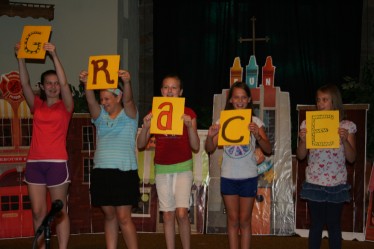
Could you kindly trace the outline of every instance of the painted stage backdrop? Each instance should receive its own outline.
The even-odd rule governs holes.
[[[298,198],[293,182],[291,143],[290,98],[288,92],[283,92],[274,83],[275,68],[271,57],[267,57],[265,65],[261,68],[261,84],[259,84],[259,69],[255,57],[251,56],[248,65],[243,68],[238,57],[234,60],[227,88],[235,81],[244,81],[250,86],[254,104],[253,113],[265,122],[267,135],[273,146],[273,151],[270,157],[260,157],[258,168],[259,177],[258,190],[252,219],[253,233],[263,235],[288,235],[296,233],[305,235],[309,224],[307,208],[304,202]],[[31,208],[26,186],[23,180],[25,163],[32,136],[32,115],[23,97],[18,72],[14,71],[1,75],[0,82],[0,238],[25,237],[33,236]],[[89,193],[90,179],[96,142],[95,129],[88,114],[75,114],[70,124],[67,140],[71,178],[71,182],[68,204],[72,234],[87,233],[103,233],[103,216],[99,208],[91,206]],[[194,183],[191,190],[189,215],[193,233],[226,233],[226,215],[220,192],[220,166],[222,159],[222,150],[218,149],[211,156],[204,152],[204,146],[207,130],[199,130],[200,150],[194,157]],[[358,148],[362,148],[359,161],[350,170],[350,178],[353,182],[354,200],[345,208],[344,232],[357,235],[353,238],[363,239],[366,209],[365,202],[366,185],[364,175],[365,169],[366,113],[368,107],[352,105],[348,113],[358,126],[357,138]],[[146,150],[137,153],[139,168],[141,199],[132,213],[138,232],[163,232],[162,219],[158,207],[153,160],[155,144],[151,138]],[[223,89],[221,94],[213,95],[213,123],[219,118],[220,111],[224,109],[228,89]],[[298,190],[304,174],[301,162],[298,162],[296,190]],[[300,107],[300,120],[306,108]],[[236,153],[244,153],[239,149]]]

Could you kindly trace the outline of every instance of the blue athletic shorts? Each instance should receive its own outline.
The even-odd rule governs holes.
[[[257,194],[257,190],[258,178],[256,177],[245,179],[230,179],[222,177],[221,178],[221,194],[224,195],[238,195],[241,197],[255,197]]]

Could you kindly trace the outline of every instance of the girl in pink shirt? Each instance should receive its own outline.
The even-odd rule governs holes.
[[[327,225],[330,249],[340,249],[342,237],[340,220],[344,202],[350,201],[350,196],[349,192],[350,186],[347,182],[347,177],[346,162],[353,163],[356,157],[356,148],[355,141],[356,125],[352,122],[347,120],[343,120],[344,115],[342,99],[339,89],[334,85],[325,85],[317,90],[316,99],[316,105],[318,110],[339,110],[340,124],[338,131],[340,139],[340,147],[336,149],[306,149],[306,134],[305,121],[300,125],[299,140],[296,154],[298,159],[302,160],[308,156],[308,165],[306,168],[306,180],[303,184],[301,192],[301,198],[307,199],[311,217],[311,223],[309,231],[309,249],[320,249],[323,227]]]

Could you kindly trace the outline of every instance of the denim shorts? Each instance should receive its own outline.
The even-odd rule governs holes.
[[[221,194],[224,195],[238,195],[241,197],[255,197],[257,194],[258,177],[249,178],[245,179],[230,179],[222,177],[221,178]]]
[[[305,181],[302,185],[300,196],[302,199],[306,199],[311,201],[320,202],[328,202],[337,203],[348,202],[352,199],[351,198],[349,191],[351,187],[349,184],[342,184],[335,186],[323,186],[310,183],[306,182]]]
[[[59,162],[37,161],[26,162],[25,181],[27,184],[45,185],[48,187],[52,187],[61,185],[70,182],[70,178],[69,171],[67,164],[67,162]]]
[[[191,171],[186,171],[185,172],[162,174],[157,174],[155,179],[156,181],[156,186],[159,203],[159,207],[160,211],[175,211],[176,208],[190,208],[190,197],[192,184],[193,180],[193,176]]]

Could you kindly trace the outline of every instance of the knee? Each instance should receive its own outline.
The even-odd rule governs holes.
[[[247,228],[251,228],[251,219],[241,219],[239,224],[240,228],[246,229]]]
[[[33,220],[36,221],[40,221],[44,219],[44,215],[42,215],[42,214],[37,212],[33,212]]]
[[[174,222],[175,216],[175,212],[170,212],[172,211],[165,212],[164,210],[163,215],[164,224],[165,223]]]
[[[327,222],[326,225],[329,232],[330,233],[339,232],[337,233],[341,232],[341,226],[340,222]]]
[[[228,222],[228,226],[235,229],[239,229],[240,225],[241,224],[237,221],[232,221],[234,222]]]
[[[104,214],[104,218],[106,221],[110,221],[118,218],[117,217],[117,216],[115,212],[103,212]]]
[[[118,217],[117,218],[118,221],[121,225],[126,226],[128,223],[129,225],[132,221],[131,216],[120,216]]]
[[[109,210],[111,211],[107,213],[110,215],[111,220],[117,220],[117,221],[121,226],[125,226],[132,223],[131,212],[131,207],[129,206],[125,206],[127,207],[120,206],[122,207],[113,208]]]
[[[32,212],[33,219],[37,221],[40,220],[44,219],[45,215],[46,217],[47,211],[48,210],[41,208],[37,208],[39,209],[33,209]]]
[[[227,225],[233,228],[237,228],[236,229],[240,227],[240,225],[241,225],[239,220],[238,217],[228,217],[227,220],[228,225],[227,223]]]
[[[178,221],[185,221],[189,219],[188,214],[188,209],[186,208],[182,208],[184,209],[177,209],[176,212],[176,217]]]
[[[238,215],[234,213],[231,213],[227,215],[227,218],[228,222],[235,223],[239,224],[240,223],[240,219]]]

